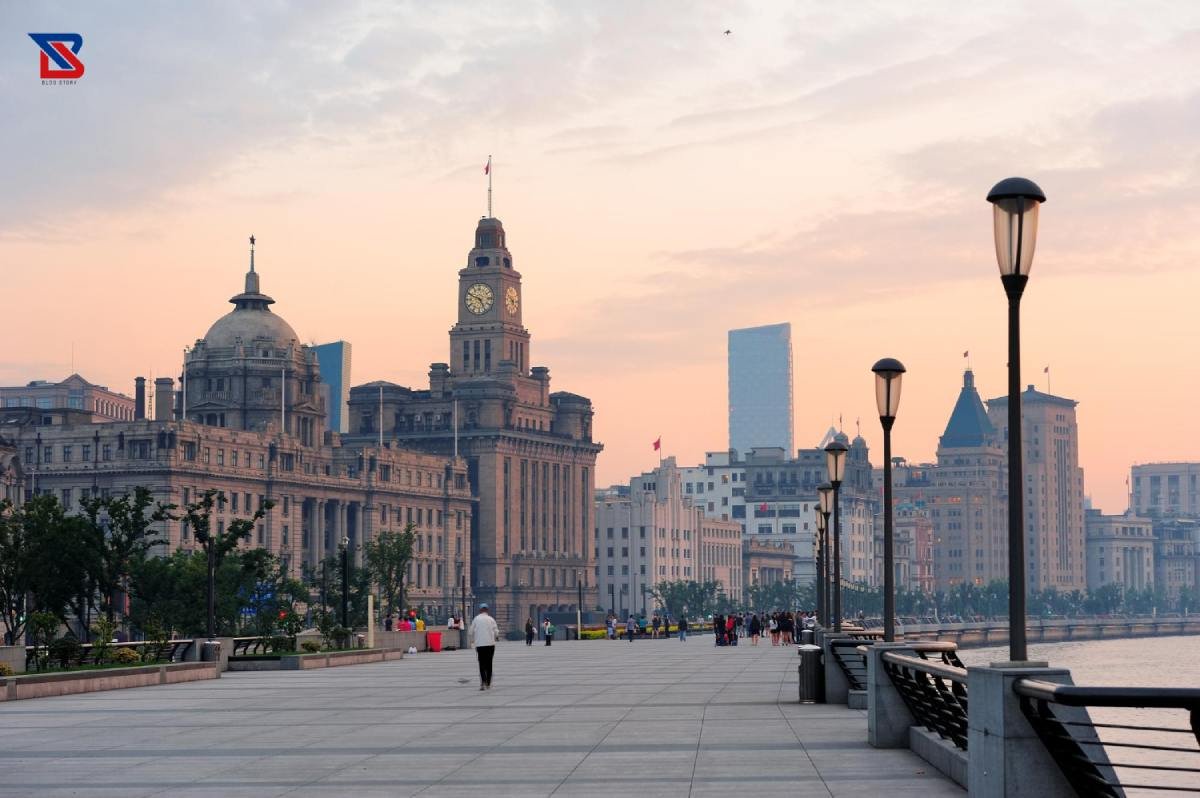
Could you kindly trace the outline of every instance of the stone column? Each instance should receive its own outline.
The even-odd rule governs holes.
[[[319,499],[315,502],[317,522],[313,537],[313,549],[316,556],[315,560],[318,563],[326,558],[329,552],[329,543],[327,539],[329,532],[326,515],[327,501]]]
[[[1014,681],[1026,677],[1063,684],[1072,684],[1069,669],[1047,667],[1045,663],[996,663],[990,667],[968,667],[968,748],[969,752],[968,790],[972,798],[1018,798],[1035,795],[1047,798],[1071,798],[1076,794],[1022,712],[1019,697],[1013,690]],[[1087,720],[1087,710],[1055,705],[1055,714],[1068,720]]]
[[[877,643],[868,650],[867,666],[868,712],[868,741],[874,748],[909,748],[909,730],[916,722],[883,666],[882,653],[889,651],[912,654],[910,643]]]

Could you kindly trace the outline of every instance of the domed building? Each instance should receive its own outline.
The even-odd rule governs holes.
[[[251,239],[250,268],[245,277],[244,291],[228,300],[236,307],[218,320],[185,354],[179,406],[180,416],[197,423],[243,430],[265,431],[274,429],[296,437],[302,446],[320,446],[325,436],[327,396],[322,384],[315,350],[301,342],[289,323],[269,308],[275,301],[260,291],[260,275],[255,271],[253,237]]]

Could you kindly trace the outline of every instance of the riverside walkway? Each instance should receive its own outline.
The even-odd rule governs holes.
[[[480,693],[473,651],[423,654],[392,662],[313,671],[225,674],[220,680],[0,703],[0,796],[329,796],[640,796],[953,796],[966,794],[908,750],[875,750],[867,744],[865,712],[839,706],[797,704],[797,658],[794,647],[715,648],[708,639],[560,642],[549,648],[510,641],[497,647],[494,689]]]

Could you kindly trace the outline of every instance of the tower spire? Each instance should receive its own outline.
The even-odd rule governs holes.
[[[249,238],[250,246],[250,272],[254,273],[255,270],[254,265],[254,257],[255,237],[252,233]]]
[[[493,214],[492,209],[492,156],[489,154],[486,166],[485,167],[485,173],[488,178],[487,203],[487,218],[492,218]]]

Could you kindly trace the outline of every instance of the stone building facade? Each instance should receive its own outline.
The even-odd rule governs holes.
[[[428,389],[414,389],[381,381],[353,387],[349,397],[350,431],[343,440],[359,443],[384,440],[443,457],[463,457],[477,508],[471,517],[473,596],[492,605],[500,625],[514,628],[528,616],[575,609],[581,587],[586,608],[596,604],[592,538],[595,458],[603,447],[592,439],[592,406],[588,398],[567,392],[551,392],[549,368],[531,365],[531,336],[523,324],[522,286],[500,220],[486,217],[477,224],[474,245],[458,275],[458,320],[450,332],[450,358],[430,365]]]
[[[1134,513],[1143,518],[1200,518],[1200,462],[1169,462],[1134,465],[1131,469],[1131,507]]]
[[[1026,484],[1025,511],[1027,586],[1030,591],[1054,588],[1063,593],[1086,588],[1086,553],[1084,525],[1084,471],[1079,465],[1076,401],[1038,391],[1031,385],[1021,394],[1023,461]],[[988,416],[1003,440],[1007,440],[1008,397],[988,400]]]
[[[642,593],[665,581],[716,581],[733,601],[741,600],[743,586],[741,536],[741,526],[737,522],[707,518],[701,508],[682,491],[681,472],[673,457],[667,457],[658,468],[633,478],[628,485],[618,485],[596,493],[594,543],[595,569],[600,605],[612,610],[620,617],[642,610]],[[648,599],[647,609],[653,608],[653,599]]]
[[[1090,591],[1112,584],[1119,585],[1123,591],[1142,591],[1153,588],[1155,572],[1155,538],[1152,521],[1129,513],[1122,515],[1105,515],[1097,510],[1089,510],[1086,514],[1087,558],[1087,584]]]
[[[755,585],[769,585],[794,579],[792,571],[794,560],[791,546],[784,542],[774,542],[758,538],[745,538],[742,543],[743,583],[746,588]]]
[[[1156,587],[1161,588],[1171,602],[1178,601],[1181,591],[1188,591],[1194,601],[1200,590],[1200,519],[1173,518],[1169,519],[1154,519],[1153,526],[1155,543],[1154,564],[1155,572],[1154,579]]]
[[[190,349],[183,368],[189,392],[186,400],[169,377],[156,380],[155,419],[96,423],[88,412],[62,408],[24,417],[21,409],[3,411],[5,432],[24,467],[24,494],[53,493],[66,507],[76,507],[83,496],[119,495],[144,485],[157,501],[184,507],[211,488],[224,494],[215,515],[218,528],[251,514],[269,500],[274,503],[245,545],[263,547],[275,554],[294,576],[334,554],[345,539],[357,563],[362,561],[362,545],[382,530],[402,530],[411,522],[419,540],[409,574],[408,601],[441,619],[457,607],[471,572],[471,530],[476,514],[466,460],[369,441],[347,443],[326,430],[326,405],[311,349],[299,343],[289,324],[268,309],[273,300],[259,292],[259,276],[251,269],[243,292],[232,299],[235,308]],[[196,547],[182,521],[163,522],[164,552]]]
[[[75,373],[58,383],[41,380],[33,381],[24,386],[10,387],[0,387],[0,407],[5,409],[28,408],[31,413],[42,410],[67,409],[87,412],[93,421],[130,420],[135,419],[135,399],[90,382]]]

